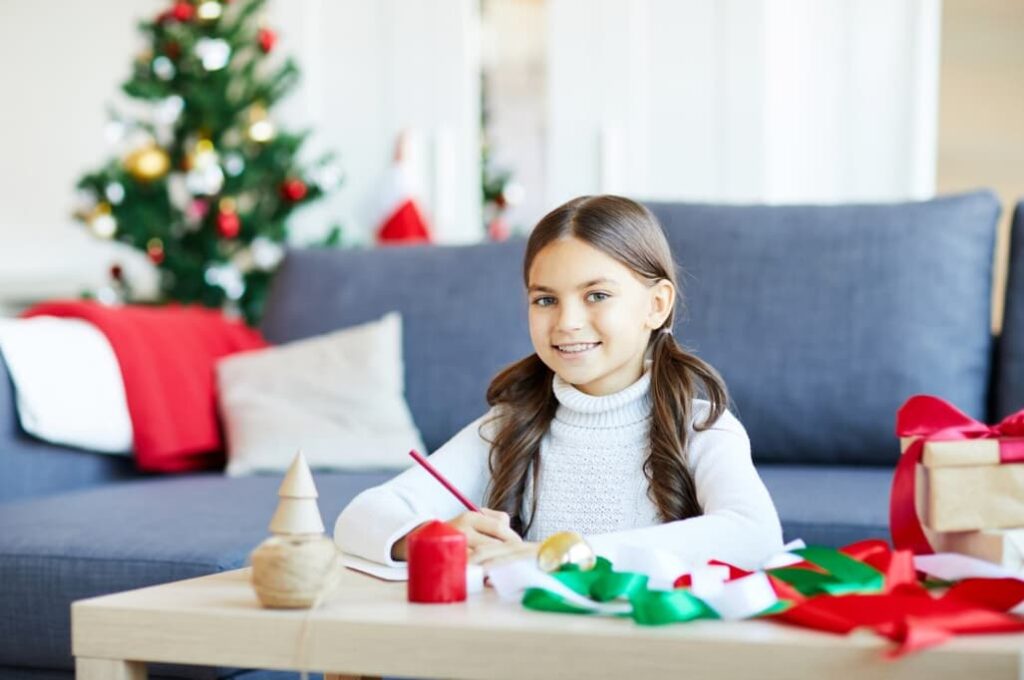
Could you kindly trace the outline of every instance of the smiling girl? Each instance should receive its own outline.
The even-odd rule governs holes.
[[[524,262],[530,336],[535,353],[499,372],[486,392],[490,410],[431,455],[433,465],[484,510],[469,513],[421,467],[413,467],[383,485],[360,493],[338,517],[334,538],[342,550],[389,565],[405,559],[405,537],[420,524],[441,518],[466,534],[473,561],[482,563],[536,551],[537,542],[564,529],[583,534],[598,554],[611,555],[633,546],[666,550],[695,565],[714,558],[752,569],[783,546],[777,512],[751,461],[749,440],[740,422],[729,412],[726,386],[712,366],[680,348],[671,330],[679,293],[674,264],[665,236],[653,214],[636,202],[617,196],[579,197],[553,210],[538,223],[528,241]]]

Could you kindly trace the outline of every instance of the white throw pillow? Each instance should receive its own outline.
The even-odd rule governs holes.
[[[313,469],[339,470],[404,469],[413,462],[408,453],[409,449],[425,450],[404,397],[401,318],[398,313],[388,313],[381,320],[278,346],[239,354],[222,359],[217,365],[219,405],[225,426],[228,448],[227,474],[233,476],[265,471],[284,472],[288,467],[299,448]]]
[[[126,399],[119,363],[106,336],[92,324],[82,320],[41,316],[27,319],[0,319],[0,349],[15,388],[18,415],[22,428],[31,435],[49,442],[96,452],[128,456],[133,448],[133,430]]]

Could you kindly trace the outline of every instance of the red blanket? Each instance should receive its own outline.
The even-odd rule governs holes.
[[[240,322],[229,320],[219,311],[198,307],[175,306],[159,307],[134,306],[110,307],[87,301],[59,301],[36,305],[24,313],[25,317],[46,315],[84,319],[97,327],[107,336],[120,365],[133,429],[136,464],[142,471],[175,472],[212,468],[223,464],[223,445],[218,421],[214,364],[219,358],[240,351],[266,347],[267,343],[259,333]]]

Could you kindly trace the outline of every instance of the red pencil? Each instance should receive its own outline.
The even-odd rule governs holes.
[[[410,450],[409,454],[435,478],[450,492],[468,509],[476,512],[480,512],[480,508],[467,498],[438,471],[429,463],[427,459],[415,450]]]

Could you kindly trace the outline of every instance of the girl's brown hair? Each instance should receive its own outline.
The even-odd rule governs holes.
[[[701,515],[694,480],[687,463],[688,425],[692,421],[694,396],[707,397],[711,407],[704,421],[692,424],[695,431],[707,430],[724,412],[729,399],[723,379],[710,365],[680,347],[670,333],[661,331],[673,327],[674,308],[661,328],[652,332],[650,340],[652,417],[650,433],[650,449],[643,470],[649,482],[649,496],[658,509],[661,520],[666,522]],[[540,443],[554,416],[558,405],[552,386],[553,373],[535,353],[503,369],[492,381],[487,392],[488,405],[497,406],[490,451],[491,482],[486,505],[510,514],[513,529],[525,536],[536,512],[536,495],[528,517],[523,517],[528,475],[532,473],[533,489],[541,472]],[[675,286],[678,299],[682,299],[669,246],[657,219],[643,206],[627,198],[605,195],[578,197],[551,211],[536,225],[528,241],[523,266],[524,282],[528,285],[529,270],[537,254],[551,242],[569,237],[579,239],[622,263],[649,286],[666,279]]]

